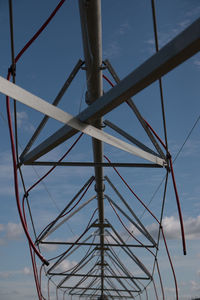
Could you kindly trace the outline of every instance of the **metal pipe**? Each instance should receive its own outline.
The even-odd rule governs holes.
[[[79,0],[80,17],[81,21],[82,35],[85,61],[87,84],[87,97],[86,102],[90,105],[103,95],[102,80],[102,45],[101,12],[101,1],[97,0],[89,1]],[[94,166],[95,174],[95,178],[96,184],[95,188],[97,193],[98,208],[99,214],[99,223],[103,226],[100,226],[100,236],[101,258],[101,295],[103,298],[104,282],[104,229],[103,225],[104,221],[104,179],[103,170],[102,166]],[[92,140],[93,146],[93,150],[94,162],[103,162],[103,146],[102,142],[93,138]],[[91,124],[100,129],[102,128],[102,118],[98,118]]]

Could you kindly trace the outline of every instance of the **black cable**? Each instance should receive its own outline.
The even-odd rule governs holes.
[[[194,124],[186,137],[182,145],[176,155],[174,159],[173,158],[173,163],[174,163],[180,154],[187,141],[191,135],[194,129],[198,123],[200,119],[200,115],[199,115],[196,120]]]
[[[173,163],[175,163],[175,162],[178,158],[184,147],[186,143],[190,137],[193,131],[198,123],[200,119],[200,115],[199,115],[193,125],[191,129],[185,139],[183,143],[175,156],[174,160],[173,158]],[[156,189],[147,205],[147,207],[150,205],[154,198],[161,186],[165,179],[165,175],[162,180]],[[140,218],[141,219],[145,213],[146,211],[144,210]]]
[[[167,135],[166,120],[165,115],[164,100],[163,91],[162,80],[163,79],[159,78],[159,83],[160,95],[161,103],[162,113],[163,123],[165,139],[166,150],[168,154],[168,146]],[[154,0],[151,0],[152,12],[153,24],[154,30],[154,34],[155,44],[156,52],[160,51],[159,50],[158,36],[157,29],[156,13],[155,9],[155,5]]]

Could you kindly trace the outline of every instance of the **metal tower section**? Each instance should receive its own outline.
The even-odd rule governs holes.
[[[103,95],[102,78],[102,36],[101,13],[101,1],[97,0],[91,1],[79,0],[79,5],[81,22],[82,34],[83,45],[85,61],[85,65],[87,82],[87,86],[86,101],[88,105],[92,104],[94,102]],[[105,190],[104,183],[103,166],[94,166],[95,172],[95,188],[97,195],[99,218],[100,242],[101,264],[101,295],[103,298],[104,284],[104,188]],[[103,143],[94,138],[92,139],[93,147],[94,163],[98,163],[102,164],[103,160]],[[100,117],[95,120],[92,125],[97,128],[102,129],[102,118]]]
[[[55,278],[56,292],[57,297],[58,289],[62,290],[64,299],[65,294],[93,299],[134,299],[144,293],[148,299],[147,288],[151,282],[155,290],[156,299],[159,299],[155,288],[154,277],[156,269],[160,283],[163,300],[164,292],[157,259],[160,237],[166,242],[162,226],[162,220],[169,173],[171,172],[179,212],[181,217],[179,200],[174,177],[172,160],[167,145],[167,141],[163,142],[151,126],[144,118],[131,98],[150,85],[191,57],[200,50],[200,18],[161,49],[156,44],[156,53],[121,80],[108,60],[102,61],[101,4],[101,0],[79,0],[79,5],[84,55],[84,62],[79,60],[54,100],[52,104],[10,82],[11,73],[14,68],[13,64],[7,80],[0,76],[0,92],[7,95],[7,107],[13,158],[16,197],[19,214],[31,249],[42,262],[42,267],[46,264],[45,274],[48,278],[48,289],[50,279]],[[91,167],[95,169],[90,178],[84,179],[84,184],[78,190],[74,189],[75,194],[69,199],[65,199],[64,208],[56,214],[54,219],[43,228],[38,226],[34,242],[29,233],[32,229],[27,226],[24,204],[33,188],[51,173],[58,166],[73,167]],[[160,217],[155,215],[136,193],[121,175],[115,167],[138,168],[161,168],[165,176],[165,181],[161,206]],[[21,156],[16,158],[12,128],[11,114],[9,110],[9,96],[14,99],[45,115],[22,152]],[[86,73],[86,83],[87,87],[86,100],[88,107],[75,116],[57,107],[64,94],[80,69]],[[120,127],[121,124],[114,124],[109,120],[102,121],[103,116],[116,108],[124,102],[134,115],[152,144],[148,147]],[[52,167],[40,179],[27,189],[25,188],[22,198],[23,208],[22,212],[18,186],[17,175],[19,168],[24,165],[47,166]],[[93,161],[65,161],[64,159],[80,139],[83,133],[92,138],[92,150],[89,143],[85,149],[93,154]],[[113,162],[106,156],[104,162],[103,143],[121,150],[145,160],[137,162]],[[58,161],[39,161],[39,159],[64,142],[74,137],[78,132],[82,133],[75,140],[72,145]],[[62,229],[63,224],[85,210],[81,219],[86,225],[77,226],[81,233],[78,237],[73,232],[73,239],[68,241],[69,236]],[[50,117],[64,124],[64,125],[48,137],[43,139],[32,149],[33,144]],[[159,232],[154,238],[148,229],[148,224],[144,224],[138,216],[136,206],[131,200],[136,200],[138,204],[142,206],[156,225]],[[104,167],[112,168],[123,184],[123,192],[116,186],[108,175],[104,176]],[[42,256],[39,245],[56,245],[55,255],[46,259]],[[13,60],[15,64],[34,39],[32,38]],[[72,264],[75,254],[78,259],[74,265],[65,267],[64,272],[61,267],[64,261],[69,260]],[[112,88],[103,94],[102,77],[108,81]],[[81,202],[93,182],[95,193]],[[104,68],[110,73],[116,85],[111,82],[102,72]],[[39,300],[43,300],[41,283],[37,282]],[[114,136],[103,130],[104,126],[113,130]],[[182,228],[183,251],[186,251],[183,226]],[[110,209],[104,216],[104,200]],[[64,240],[58,240],[57,232],[64,234]],[[61,0],[51,17],[65,1]],[[176,299],[178,299],[178,288],[175,277]],[[146,263],[145,259],[147,255],[150,263]],[[97,210],[98,218],[93,220]],[[92,214],[88,222],[89,215],[92,208]],[[41,29],[34,36],[41,34]],[[33,265],[36,274],[35,261]],[[65,167],[66,173],[70,171]]]

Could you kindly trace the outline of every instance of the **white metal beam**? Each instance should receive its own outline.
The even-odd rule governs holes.
[[[150,161],[160,165],[164,166],[165,162],[164,160],[156,156],[146,152],[117,138],[102,131],[92,126],[85,123],[81,122],[77,119],[68,113],[56,107],[42,99],[38,97],[16,85],[12,83],[0,76],[0,92],[28,106],[63,123],[64,123],[73,128],[99,140],[109,144],[130,153]]]

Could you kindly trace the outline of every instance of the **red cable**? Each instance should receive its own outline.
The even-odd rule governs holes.
[[[170,155],[170,164],[172,176],[172,179],[174,187],[178,209],[180,223],[181,225],[182,240],[183,246],[183,252],[185,256],[186,254],[186,247],[184,231],[183,221],[179,198],[177,189],[176,184],[173,168],[173,165],[172,160]],[[178,300],[178,287],[177,283],[176,276],[173,265],[168,248],[166,240],[164,234],[163,228],[161,227],[163,237],[166,249],[170,263],[174,278],[175,285],[176,289],[176,296],[177,300]],[[160,142],[165,149],[166,149],[166,145],[164,143],[157,134],[147,121],[144,119],[145,122],[150,129],[156,137]],[[134,195],[136,195],[135,194],[128,185],[123,179],[115,167],[113,167],[116,172],[122,180],[128,187],[130,191],[132,191]],[[113,88],[114,84],[104,75],[103,74],[103,78],[105,78],[110,84]],[[104,156],[107,160],[111,163],[109,159],[108,158]],[[156,217],[154,216],[153,216],[157,221],[160,224]],[[152,216],[152,213],[147,209],[150,213]],[[154,286],[155,289],[155,284],[153,280]],[[137,198],[139,197],[135,197],[139,200],[141,200]],[[129,103],[126,100],[127,104]],[[141,202],[143,206],[144,206],[142,202]],[[156,295],[157,297],[157,293],[156,291]]]
[[[35,257],[35,252],[33,252],[30,242],[29,243],[29,247],[31,258],[32,265],[34,277],[35,282],[38,295],[39,300],[42,300],[41,296],[42,296],[41,290],[41,286],[38,279],[38,274],[36,262]],[[25,223],[27,229],[27,223],[25,211],[25,202],[23,202],[23,216]]]
[[[186,254],[186,245],[184,229],[182,214],[181,209],[180,202],[177,189],[176,184],[175,177],[174,173],[172,160],[170,156],[169,163],[170,161],[170,163],[172,179],[175,193],[176,199],[178,210],[180,223],[181,227],[182,240],[183,248],[183,252],[185,256]]]
[[[169,251],[166,240],[163,228],[161,226],[161,230],[162,232],[163,238],[165,245],[166,250],[168,257],[171,267],[174,279],[176,292],[176,300],[180,299],[179,298],[178,292],[178,288],[176,276],[173,265]]]
[[[62,215],[61,215],[59,219],[70,213],[75,207],[79,204],[83,197],[86,193],[94,180],[94,178],[89,184],[83,194],[78,201],[69,211]],[[47,225],[45,227],[40,233],[37,238],[38,241],[39,239],[45,230],[55,222],[55,220],[58,220],[56,219],[54,220]],[[25,200],[25,196],[24,194],[23,201],[24,202]]]
[[[163,297],[163,300],[165,300],[165,296],[164,291],[162,280],[160,270],[157,258],[155,261],[156,261],[156,265],[159,277],[161,288],[162,293]]]
[[[43,300],[41,298],[41,292],[38,279],[37,274],[37,269],[36,264],[34,258],[34,254],[31,246],[29,242],[29,246],[31,257],[32,265],[34,276],[35,283],[36,287],[39,300]]]
[[[78,242],[85,234],[87,231],[93,218],[95,214],[98,209],[95,209],[90,219],[86,228],[83,232],[71,246],[64,252],[60,255],[50,259],[51,260],[53,260],[57,258],[62,256],[62,257],[66,255]]]
[[[34,251],[41,260],[47,265],[49,264],[43,257],[39,252],[33,243],[26,226],[25,222],[23,218],[22,213],[19,196],[18,184],[17,169],[17,164],[15,150],[14,141],[14,137],[12,127],[11,115],[10,110],[10,104],[9,97],[6,97],[7,109],[8,121],[9,129],[11,144],[11,148],[13,160],[14,183],[15,187],[15,192],[17,205],[20,218],[23,228],[30,244]],[[15,64],[19,60],[22,55],[30,46],[37,38],[49,23],[54,16],[65,1],[66,0],[61,0],[50,16],[46,21],[36,33],[27,43],[18,54],[15,59]],[[7,79],[10,80],[11,72],[11,68],[8,72]]]
[[[60,217],[63,217],[71,212],[80,202],[84,196],[87,192],[94,180],[94,177],[92,181],[91,181],[82,195],[75,205],[67,212]]]
[[[49,285],[50,281],[50,278],[48,278],[48,300],[50,300],[50,289]]]
[[[158,135],[151,126],[145,119],[143,119],[146,124],[156,137],[165,149],[166,149],[166,145],[164,143]]]
[[[184,230],[184,226],[183,221],[181,208],[180,204],[180,200],[179,198],[177,189],[176,184],[173,168],[173,164],[170,155],[170,163],[172,179],[175,193],[178,210],[179,217],[181,229],[182,240],[183,248],[183,252],[185,256],[186,254],[186,244]],[[156,137],[164,148],[167,150],[165,144],[158,135],[148,122],[144,119],[143,119],[146,124]],[[114,86],[114,85],[104,74],[103,77],[113,88]],[[130,104],[126,101],[126,102],[128,105]]]
[[[12,127],[11,115],[10,110],[9,99],[10,98],[6,97],[7,103],[7,109],[8,121],[9,129],[11,144],[11,148],[13,161],[13,165],[14,179],[15,191],[17,206],[21,222],[26,235],[28,240],[30,243],[32,248],[33,248],[37,255],[42,261],[44,263],[47,265],[49,265],[49,264],[41,254],[35,246],[30,236],[24,219],[22,213],[20,202],[18,184],[17,165],[16,156],[15,151],[14,138]]]
[[[159,220],[156,217],[148,208],[143,202],[131,188],[128,184],[120,174],[116,168],[114,166],[113,168],[118,175],[128,188],[131,192],[136,198],[145,208],[152,216],[157,222],[159,224],[160,224]],[[110,158],[109,160],[108,157],[104,155],[104,158],[111,164]]]
[[[109,203],[117,216],[120,222],[125,229],[133,238],[134,239],[147,250],[155,257],[155,254],[149,249],[147,248],[149,247],[145,247],[145,245],[134,236],[131,232],[126,226],[120,217],[113,205],[109,200]]]
[[[152,280],[153,284],[156,297],[157,300],[159,300],[157,292],[157,290],[153,277]]]
[[[115,86],[108,77],[103,74],[104,75],[102,75],[105,80],[113,87]]]
[[[170,153],[169,154],[169,159],[171,171],[173,185],[175,194],[178,211],[180,224],[181,228],[182,243],[183,247],[183,254],[186,255],[186,243],[185,238],[184,227],[182,213],[181,208],[180,201],[177,189],[175,177],[173,168],[173,164]],[[167,150],[166,145],[164,143],[157,134],[146,120],[143,121],[145,121],[147,125],[156,137],[160,142],[167,152]]]
[[[147,288],[145,288],[146,298],[146,300],[148,300],[148,297]]]
[[[56,300],[58,300],[58,288],[56,288]]]
[[[46,21],[43,24],[30,40],[29,40],[18,54],[15,59],[15,63],[17,63],[17,62],[21,57],[24,53],[30,46],[38,37],[46,27],[52,19],[63,4],[64,4],[65,0],[61,0],[57,6]]]
[[[41,293],[43,300],[46,300],[43,295],[42,292],[42,270],[44,265],[42,264],[40,268],[40,271],[39,282]]]
[[[37,185],[51,173],[57,166],[57,164],[55,165],[46,173],[36,182],[27,190],[27,194],[28,193]],[[81,137],[82,137],[83,133],[82,132],[72,145],[63,156],[59,159],[58,163],[60,163],[69,153],[74,147]]]

